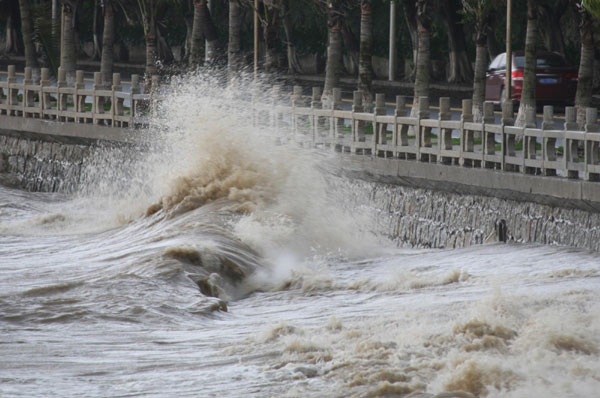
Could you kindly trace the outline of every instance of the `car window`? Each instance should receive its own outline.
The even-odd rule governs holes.
[[[536,67],[563,67],[568,65],[564,58],[557,54],[546,54],[536,57]],[[515,57],[515,62],[516,66],[520,68],[524,67],[525,63],[525,58],[526,57],[522,56]]]
[[[546,54],[548,55],[539,56],[536,61],[536,65],[539,67],[562,67],[567,66],[567,64],[563,57],[557,54]]]
[[[506,53],[501,53],[503,54],[500,54],[499,64],[498,65],[498,69],[505,69],[506,67]]]
[[[518,68],[523,68],[525,64],[525,56],[515,56],[514,60],[515,62],[515,66]]]
[[[488,69],[491,70],[495,70],[500,69],[499,64],[500,66],[500,59],[502,58],[502,54],[497,55],[494,59],[490,64]]]

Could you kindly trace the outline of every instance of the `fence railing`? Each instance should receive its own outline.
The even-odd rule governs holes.
[[[39,83],[34,85],[31,68],[26,67],[22,81],[18,82],[14,66],[8,66],[8,76],[6,80],[0,80],[0,115],[18,116],[66,122],[83,123],[120,127],[132,127],[143,122],[145,111],[150,95],[142,93],[142,86],[138,75],[132,75],[128,90],[123,90],[119,73],[114,73],[112,77],[112,85],[103,85],[100,72],[95,72],[92,87],[84,81],[84,72],[80,70],[76,71],[74,84],[67,84],[66,73],[60,69],[57,81],[52,84],[49,70],[42,67]],[[152,85],[158,85],[158,77],[153,77]]]
[[[295,86],[291,95],[284,95],[279,87],[274,87],[269,96],[253,99],[253,119],[256,124],[269,125],[302,145],[329,148],[339,151],[385,158],[392,158],[537,175],[553,176],[591,181],[600,181],[600,128],[597,123],[598,109],[586,108],[586,122],[582,125],[576,124],[576,108],[565,107],[565,123],[562,129],[556,125],[553,106],[545,106],[541,128],[537,128],[535,109],[530,109],[527,114],[525,127],[514,127],[514,110],[512,101],[504,102],[500,121],[495,121],[494,104],[485,101],[481,121],[475,121],[471,100],[463,100],[459,116],[451,113],[449,97],[440,98],[438,116],[432,119],[429,99],[425,97],[418,98],[418,109],[409,114],[404,96],[397,96],[395,106],[386,105],[384,95],[377,93],[374,106],[362,103],[362,94],[358,91],[354,92],[351,109],[345,111],[340,89],[335,89],[327,103],[321,102],[321,88],[313,88],[311,96],[304,96],[302,87]],[[83,71],[77,71],[74,83],[67,85],[65,73],[60,70],[56,84],[51,84],[48,69],[41,69],[40,84],[33,84],[31,69],[26,67],[22,82],[18,83],[14,66],[8,66],[8,80],[0,80],[0,115],[106,126],[136,128],[145,127],[151,94],[144,94],[138,75],[132,75],[128,90],[124,90],[118,73],[113,74],[112,86],[108,87],[102,84],[100,73],[95,72],[92,87],[86,87]],[[152,89],[159,86],[158,76],[153,76],[151,83]]]
[[[386,158],[411,159],[417,161],[549,176],[600,181],[600,128],[597,123],[597,108],[586,108],[586,120],[583,126],[576,123],[576,108],[565,107],[565,123],[562,129],[556,125],[553,106],[544,106],[541,128],[537,128],[535,108],[526,113],[526,127],[514,127],[515,114],[512,100],[504,103],[500,120],[496,121],[493,102],[485,102],[481,121],[474,121],[472,100],[462,100],[462,108],[459,117],[452,118],[449,97],[440,98],[437,118],[431,118],[429,99],[424,97],[419,98],[417,111],[411,117],[404,96],[397,96],[395,106],[390,113],[383,94],[377,94],[373,110],[369,109],[362,102],[362,92],[354,91],[352,109],[344,110],[340,89],[334,89],[331,100],[325,104],[321,102],[321,88],[313,88],[311,97],[302,96],[302,87],[296,86],[291,96],[280,95],[276,88],[271,104],[255,103],[255,121],[269,124],[279,130],[288,130],[289,137],[305,145],[333,148],[338,151]]]

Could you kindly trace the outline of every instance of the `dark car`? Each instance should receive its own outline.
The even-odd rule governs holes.
[[[569,65],[565,58],[559,54],[548,52],[539,52],[536,57],[536,102],[541,103],[568,105],[574,102],[577,86],[578,73],[574,67]],[[485,97],[487,101],[491,101],[501,104],[505,98],[506,76],[506,53],[501,53],[491,63],[486,74],[486,90]],[[524,51],[515,51],[512,55],[512,87],[511,96],[515,104],[520,101],[523,85],[525,58]]]

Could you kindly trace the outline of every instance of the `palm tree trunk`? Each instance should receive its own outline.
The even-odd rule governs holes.
[[[93,29],[92,27],[93,35],[93,53],[90,59],[97,60],[101,58],[102,47],[100,37],[102,34],[102,26],[100,18],[101,13],[99,11],[101,8],[101,0],[94,0],[93,23]]]
[[[540,4],[538,8],[540,22],[538,26],[540,30],[540,35],[546,47],[549,51],[557,52],[565,56],[565,44],[562,29],[560,29],[560,20],[567,10],[569,4],[569,0],[555,0],[557,1]]]
[[[537,0],[528,0],[527,7],[527,15],[528,19],[526,35],[525,50],[525,61],[523,81],[523,87],[519,109],[515,125],[521,127],[525,126],[526,122],[526,113],[528,109],[536,109],[536,100],[535,96],[536,86],[536,62],[537,40]]]
[[[240,40],[241,20],[240,5],[238,0],[229,0],[229,28],[228,51],[228,70],[231,79],[232,75],[239,71],[241,66],[241,47]]]
[[[476,46],[476,57],[473,84],[473,97],[472,95],[474,121],[478,122],[482,120],[483,116],[483,104],[485,99],[486,74],[488,62],[488,39],[491,32],[490,25],[490,16],[488,11],[480,10],[475,14]]]
[[[474,121],[477,122],[481,121],[483,116],[483,104],[485,100],[485,96],[486,74],[488,62],[488,57],[487,40],[483,42],[478,41],[476,47],[476,56],[472,98],[473,104],[473,113]]]
[[[108,85],[112,83],[112,78],[114,59],[114,40],[115,36],[114,15],[114,10],[112,4],[112,0],[103,0],[104,14],[104,24],[102,46],[101,63],[101,67],[100,71],[102,75],[103,84]]]
[[[59,1],[57,0],[52,0],[52,12],[51,16],[52,20],[52,34],[54,39],[57,41],[60,35],[60,29],[59,8]]]
[[[459,20],[459,16],[458,11],[462,9],[458,0],[447,0],[440,3],[442,6],[444,21],[448,33],[449,53],[449,69],[448,82],[453,83],[459,83],[471,81],[473,74],[473,70],[466,51],[465,35]]]
[[[282,0],[281,6],[282,8],[282,20],[285,33],[287,41],[287,51],[288,69],[288,73],[291,74],[302,73],[301,67],[297,56],[292,25],[289,16],[290,9],[289,6],[289,0]]]
[[[167,64],[174,62],[174,56],[172,50],[165,37],[161,28],[161,26],[157,25],[156,28],[157,45],[158,53],[158,58],[163,62]],[[165,11],[163,12],[159,12],[159,15],[163,15]]]
[[[329,33],[328,34],[328,44],[325,82],[322,97],[323,102],[329,101],[332,95],[333,91],[338,85],[342,67],[342,36],[341,32],[342,28],[341,0],[331,0],[327,13]]]
[[[351,74],[358,74],[358,69],[360,53],[360,44],[349,26],[348,27],[347,21],[342,20],[342,26],[341,30],[343,45],[346,51],[349,56],[349,60],[351,64],[349,69],[346,71]]]
[[[214,11],[214,4],[215,0],[208,0],[207,6],[205,10],[205,23],[203,24],[204,30],[205,28],[204,34],[206,41],[205,62],[209,64],[215,63],[217,58],[218,42],[218,36],[216,28],[212,18],[212,14]]]
[[[20,11],[21,15],[21,26],[25,51],[26,66],[32,68],[33,75],[39,77],[39,67],[33,39],[33,27],[29,0],[19,0]]]
[[[358,89],[362,92],[363,100],[363,105],[369,109],[372,102],[372,81],[373,77],[372,64],[372,44],[373,40],[372,23],[372,16],[371,12],[372,0],[361,0],[361,20],[360,41],[359,74]]]
[[[264,15],[262,24],[263,32],[263,38],[265,45],[265,54],[264,69],[267,71],[274,71],[278,66],[278,60],[279,58],[277,48],[277,34],[280,29],[280,22],[279,7],[268,6],[266,3],[264,7],[268,7],[268,14]]]
[[[63,0],[62,12],[63,18],[63,45],[61,49],[61,69],[66,72],[67,83],[72,84],[75,78],[76,58],[76,54],[74,30],[74,18],[78,0]]]
[[[414,93],[413,106],[411,112],[412,117],[418,112],[419,99],[421,96],[428,97],[430,85],[430,45],[431,9],[431,5],[428,0],[417,0],[417,15],[418,37],[418,49],[416,69],[416,75],[414,87]]]
[[[413,53],[412,61],[413,63],[413,67],[412,72],[410,76],[406,76],[410,81],[415,79],[418,51],[418,32],[416,15],[417,13],[415,0],[403,0],[404,12],[406,24],[408,30],[410,35],[412,45]]]
[[[588,12],[583,7],[580,11],[581,18],[580,29],[581,55],[580,59],[579,72],[575,104],[577,108],[577,123],[582,127],[585,122],[586,108],[591,106],[593,90],[594,66],[594,53],[595,49],[592,28],[592,19]]]
[[[194,0],[194,13],[192,30],[191,41],[190,55],[189,60],[190,65],[200,65],[203,59],[202,55],[202,51],[204,46],[204,38],[202,26],[202,14],[206,7],[206,0]]]
[[[158,53],[157,42],[156,29],[155,18],[154,20],[153,10],[150,10],[148,15],[145,15],[143,19],[143,24],[146,46],[146,62],[145,69],[146,79],[150,80],[151,76],[158,74],[157,73],[157,68],[156,64],[158,57],[157,58]]]

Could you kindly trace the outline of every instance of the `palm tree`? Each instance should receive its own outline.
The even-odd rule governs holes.
[[[472,98],[473,104],[473,113],[475,121],[481,120],[483,113],[483,105],[485,98],[486,73],[488,62],[488,42],[487,38],[490,27],[490,17],[496,5],[496,0],[462,0],[463,7],[465,11],[465,16],[466,22],[475,26],[476,44],[476,57],[473,84],[473,94]]]
[[[362,92],[363,100],[363,104],[369,109],[372,102],[372,81],[373,77],[372,66],[372,43],[373,39],[372,24],[372,16],[371,12],[372,0],[361,0],[361,18],[360,41],[359,70],[358,89]]]
[[[202,61],[202,50],[204,42],[203,38],[202,25],[202,15],[205,11],[206,4],[206,0],[194,0],[193,3],[194,7],[191,40],[190,52],[189,57],[189,63],[192,65],[200,65]]]
[[[575,103],[577,110],[577,122],[582,126],[585,122],[586,107],[591,106],[592,98],[594,70],[594,51],[595,51],[592,27],[592,16],[600,18],[600,0],[582,0],[581,2],[575,1],[581,18],[580,28],[581,55],[580,60],[578,82]]]
[[[37,56],[34,44],[33,37],[34,37],[31,10],[29,0],[19,0],[20,11],[21,15],[21,26],[25,51],[26,67],[31,67],[33,74],[36,78],[39,78],[39,66],[37,60]]]
[[[536,109],[536,100],[535,96],[536,86],[536,62],[537,40],[537,0],[527,0],[527,17],[528,21],[527,25],[525,47],[525,60],[523,82],[523,86],[518,114],[514,125],[521,127],[526,125],[526,113],[528,109]]]
[[[416,17],[417,13],[415,0],[403,0],[403,4],[406,26],[408,30],[411,39],[413,54],[412,58],[413,68],[408,80],[414,80],[416,71],[418,48],[417,18]]]
[[[19,2],[16,0],[0,0],[0,6],[2,9],[4,15],[6,15],[5,26],[6,26],[5,41],[3,51],[6,54],[20,54],[22,50],[20,43],[21,38],[19,35],[20,31],[18,28],[19,10]]]
[[[564,34],[560,28],[560,21],[569,7],[570,0],[555,0],[540,3],[538,9],[538,14],[539,22],[538,27],[540,31],[540,38],[544,43],[545,47],[550,51],[556,52],[566,56]]]
[[[228,70],[231,79],[232,74],[239,71],[242,65],[241,52],[241,39],[240,35],[241,27],[241,8],[238,0],[229,0],[229,27],[228,50]]]
[[[146,54],[145,73],[147,78],[157,73],[156,63],[158,59],[157,36],[157,31],[156,20],[158,8],[162,0],[137,0],[138,10],[144,33],[144,36],[146,44]]]
[[[112,4],[112,0],[102,0],[102,4],[104,17],[104,24],[102,46],[101,63],[101,67],[100,71],[102,76],[103,84],[107,85],[111,84],[114,60],[114,40],[115,36],[114,15],[114,9]]]
[[[416,69],[416,75],[414,89],[413,107],[411,111],[412,116],[417,115],[419,100],[420,96],[428,97],[430,85],[430,32],[432,21],[432,7],[431,0],[416,0],[416,6],[418,41],[418,45]]]
[[[449,65],[448,82],[454,83],[469,82],[473,80],[473,70],[466,49],[466,42],[462,24],[460,23],[459,14],[462,9],[460,0],[446,0],[440,2],[444,19],[445,26],[448,33],[449,55]]]
[[[76,10],[79,4],[79,0],[63,0],[62,9],[62,17],[63,23],[62,27],[63,37],[61,50],[60,65],[62,69],[66,74],[67,82],[73,83],[75,79],[76,59],[76,53],[74,25],[74,21]]]
[[[256,11],[261,25],[265,51],[265,57],[263,66],[265,71],[272,71],[276,69],[278,65],[278,59],[277,42],[281,19],[280,16],[281,6],[280,2],[263,1],[262,6]]]
[[[327,0],[328,43],[325,82],[322,97],[324,101],[329,100],[332,94],[334,88],[338,85],[342,67],[342,37],[343,9],[342,0]]]
[[[288,71],[289,74],[294,74],[302,72],[300,64],[297,56],[293,29],[289,16],[290,12],[289,0],[282,0],[281,5],[282,21],[286,37],[287,43],[287,49]]]

